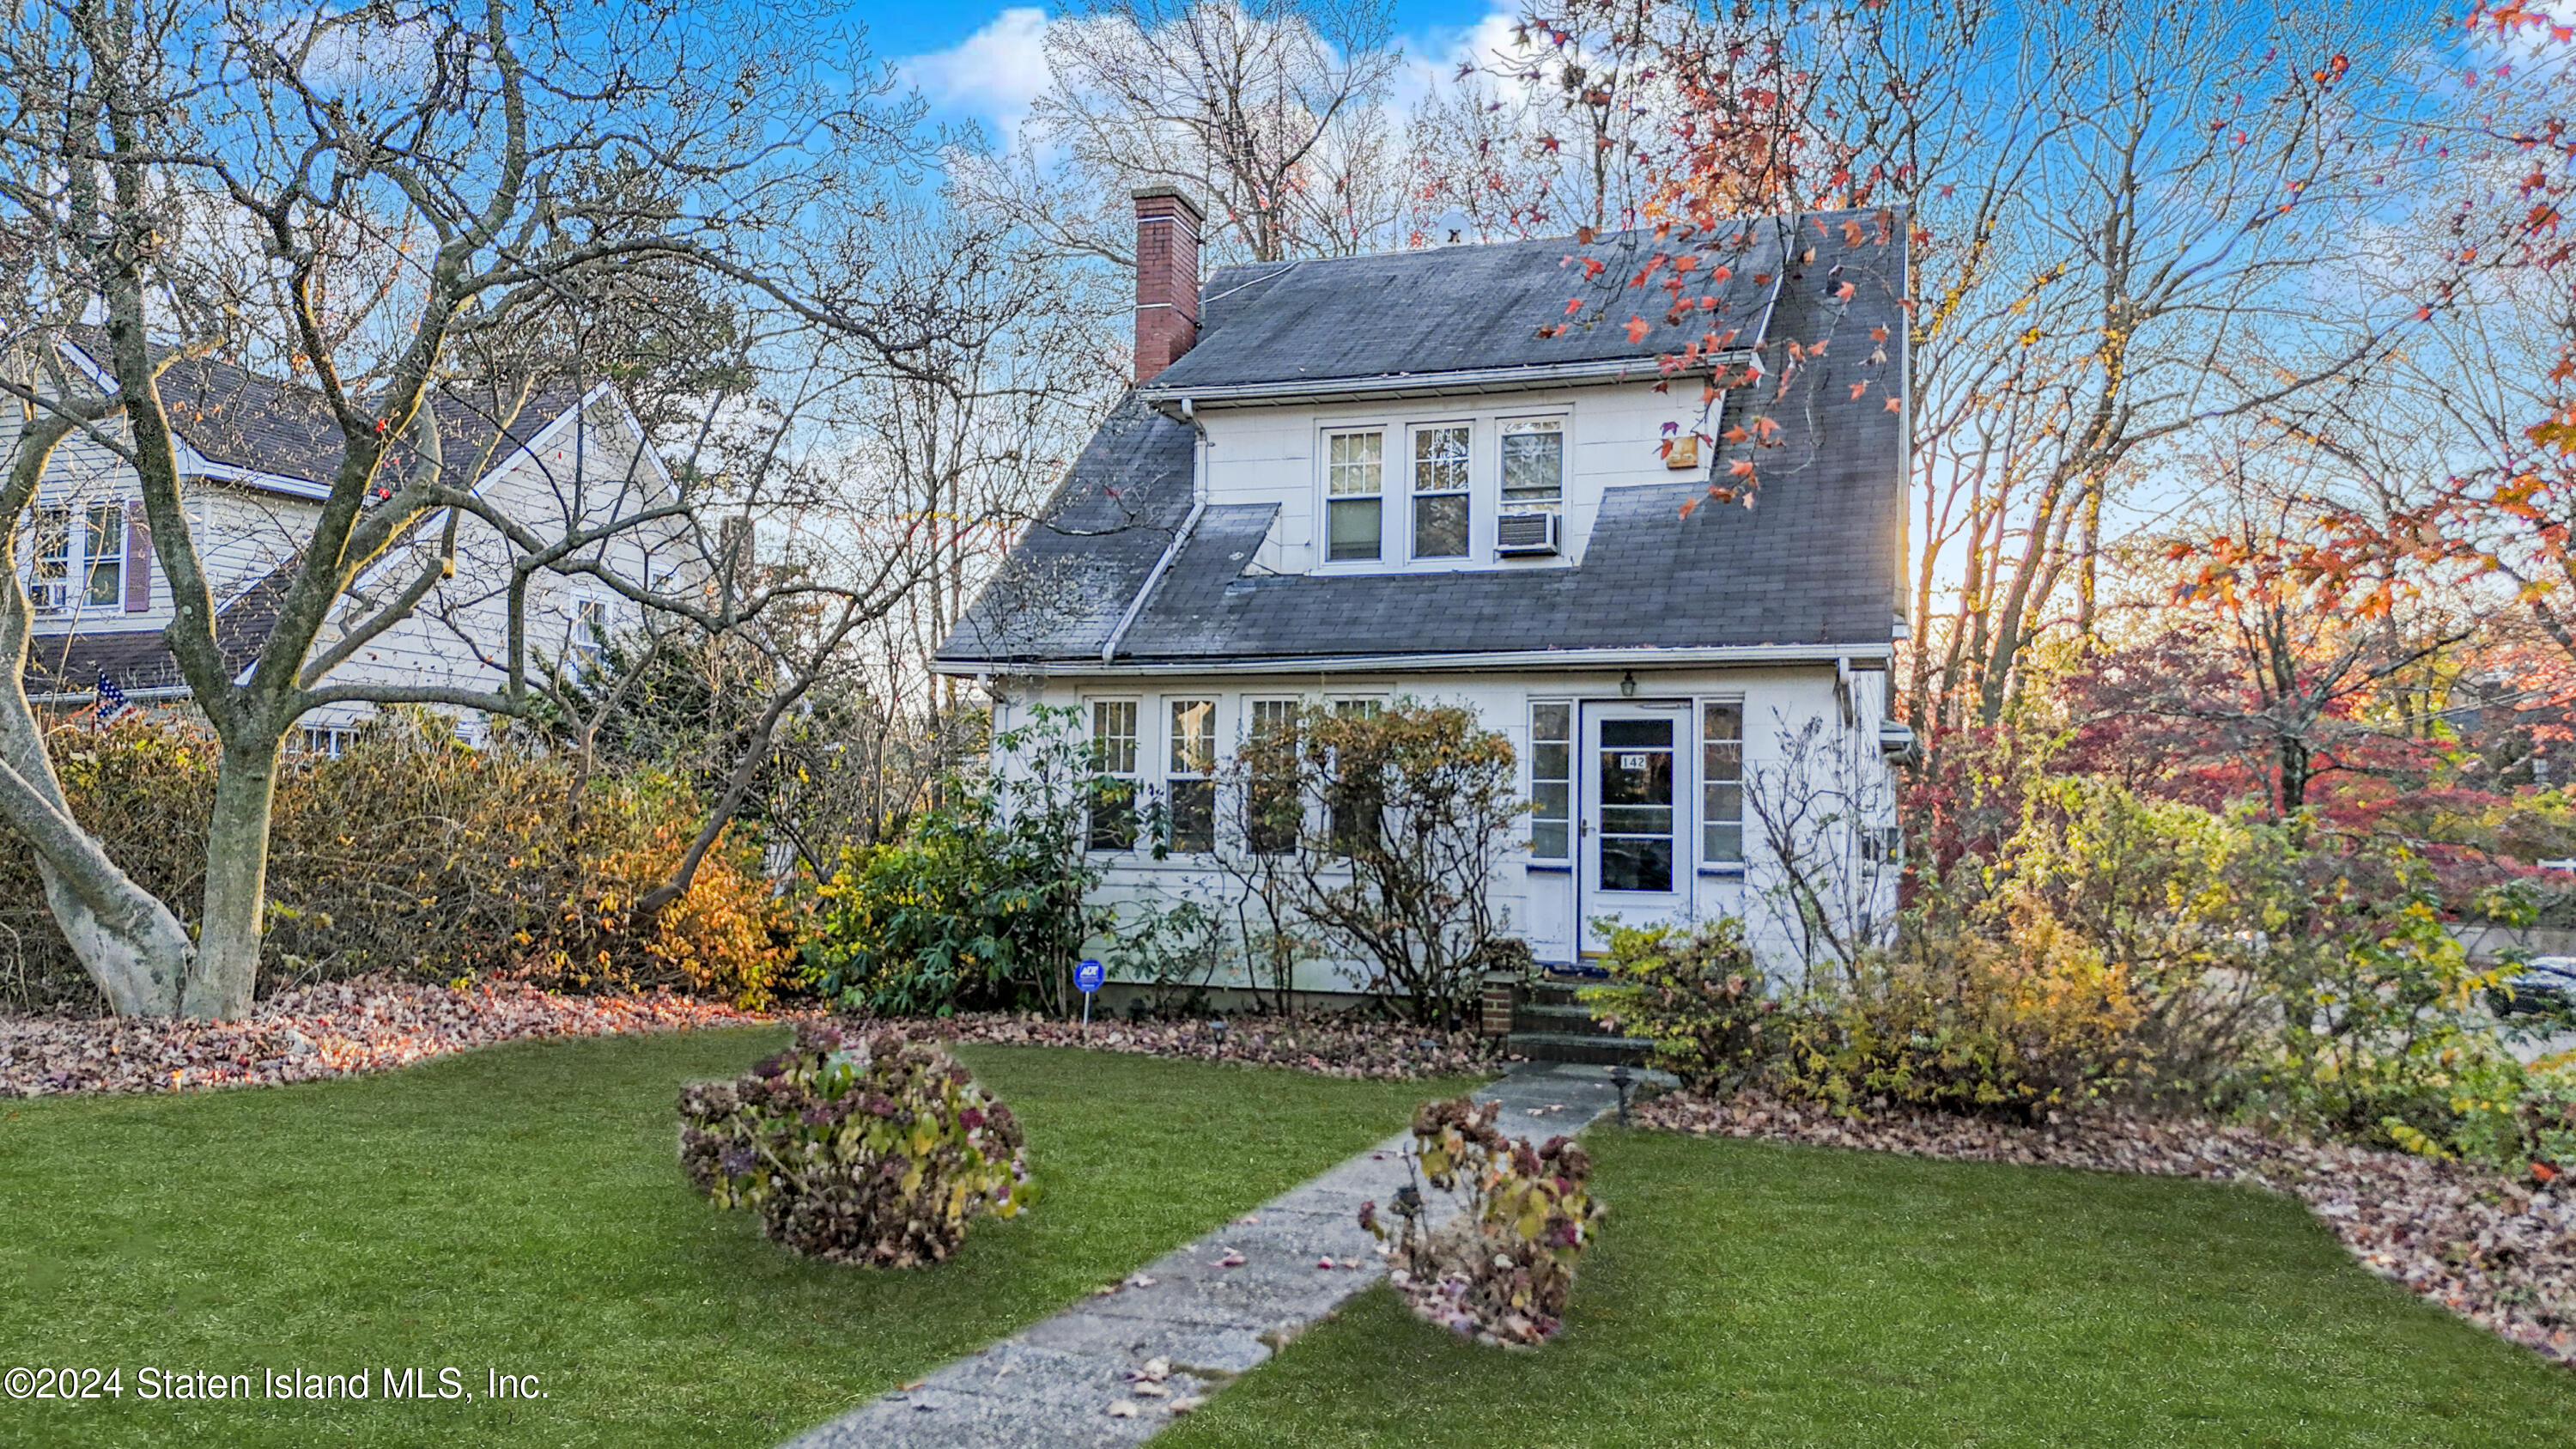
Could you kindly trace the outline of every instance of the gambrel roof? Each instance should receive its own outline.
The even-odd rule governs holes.
[[[1552,375],[1563,385],[1656,378],[1656,361],[1712,330],[1701,314],[1667,325],[1659,288],[1606,291],[1654,258],[1695,248],[1633,232],[1584,246],[1561,240],[1219,270],[1205,285],[1197,346],[1119,403],[937,659],[949,671],[1240,664],[1602,651],[1797,648],[1886,651],[1900,605],[1908,424],[1905,373],[1906,218],[1876,210],[1756,220],[1702,243],[1701,266],[1728,266],[1717,309],[1729,357],[1760,343],[1765,376],[1727,392],[1721,427],[1761,415],[1778,431],[1717,447],[1707,469],[1662,482],[1607,488],[1579,566],[1550,569],[1278,574],[1254,566],[1277,505],[1193,505],[1194,428],[1178,405],[1511,387],[1514,369]],[[1602,260],[1600,323],[1541,337],[1580,292],[1586,257]],[[1728,480],[1739,458],[1756,467],[1754,507],[1706,500],[1710,478]],[[1655,319],[1632,342],[1628,316],[1651,309]],[[1695,397],[1706,369],[1672,383]]]

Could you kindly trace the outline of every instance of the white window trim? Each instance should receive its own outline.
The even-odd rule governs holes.
[[[1564,781],[1568,794],[1567,813],[1563,821],[1567,834],[1566,853],[1560,856],[1542,856],[1535,853],[1534,842],[1524,840],[1524,855],[1527,868],[1534,871],[1571,873],[1580,858],[1580,844],[1575,829],[1580,813],[1575,800],[1580,774],[1581,736],[1580,707],[1575,695],[1528,697],[1523,700],[1524,724],[1528,730],[1525,768],[1521,774],[1525,797],[1535,804],[1537,750],[1539,742],[1535,732],[1535,712],[1542,706],[1560,706],[1568,711],[1567,775]]]
[[[1556,421],[1565,441],[1559,499],[1552,510],[1570,522],[1577,467],[1575,407],[1563,404],[1471,413],[1375,414],[1319,420],[1313,431],[1311,573],[1327,576],[1531,571],[1573,567],[1575,551],[1570,537],[1557,555],[1503,558],[1495,553],[1495,519],[1501,514],[1501,429],[1505,423]],[[1468,545],[1465,555],[1416,557],[1413,552],[1413,436],[1423,429],[1461,426],[1469,428]],[[1380,553],[1374,561],[1330,559],[1330,441],[1335,435],[1376,432],[1384,438],[1380,483]],[[1514,511],[1544,509],[1546,505],[1526,505]]]
[[[1161,791],[1167,817],[1176,819],[1176,784],[1207,782],[1213,797],[1222,772],[1221,742],[1225,737],[1227,695],[1222,689],[1160,695],[1156,713],[1160,743],[1158,762],[1161,767],[1155,782]],[[1204,771],[1185,770],[1174,734],[1176,705],[1205,702],[1209,707],[1208,754]],[[1210,843],[1209,850],[1185,850],[1176,843],[1168,844],[1168,855],[1174,859],[1204,860],[1221,846],[1223,812],[1211,798]]]
[[[1343,420],[1317,426],[1314,445],[1316,501],[1313,528],[1313,545],[1318,571],[1378,573],[1401,567],[1403,561],[1389,558],[1392,528],[1400,520],[1390,518],[1395,491],[1390,486],[1389,473],[1398,450],[1394,442],[1407,436],[1403,423],[1373,419]],[[1367,495],[1335,495],[1331,490],[1331,443],[1335,437],[1376,433],[1380,436],[1379,483],[1379,545],[1376,559],[1331,560],[1331,506],[1336,497],[1354,499]],[[1409,479],[1409,463],[1404,476]]]
[[[1408,420],[1403,429],[1403,527],[1405,546],[1404,564],[1429,570],[1460,568],[1491,552],[1492,498],[1498,496],[1499,463],[1487,441],[1489,429],[1472,416]],[[1467,433],[1464,489],[1423,494],[1417,491],[1416,440],[1424,433],[1462,429]],[[1419,555],[1415,533],[1415,512],[1419,497],[1465,497],[1468,517],[1463,550],[1459,554]]]
[[[1699,696],[1691,701],[1691,730],[1693,745],[1692,853],[1698,875],[1722,879],[1745,878],[1751,854],[1751,837],[1742,792],[1748,788],[1751,762],[1749,750],[1750,715],[1744,695],[1724,693]],[[1711,860],[1707,855],[1706,831],[1708,824],[1705,793],[1709,782],[1705,771],[1706,709],[1713,705],[1733,705],[1739,710],[1738,747],[1741,758],[1738,777],[1739,799],[1737,818],[1740,860]]]
[[[1574,417],[1571,409],[1560,408],[1540,411],[1498,414],[1493,419],[1493,460],[1495,513],[1539,511],[1564,515],[1571,495],[1575,453],[1573,434]],[[1552,504],[1507,501],[1502,495],[1502,475],[1504,456],[1504,439],[1511,425],[1556,422],[1561,449],[1558,497]]]
[[[31,513],[30,546],[23,576],[32,615],[41,620],[75,619],[91,614],[124,616],[131,517],[124,502],[102,502],[93,497],[64,499],[41,504]],[[113,568],[116,582],[113,601],[101,602],[88,598],[93,567],[101,560],[89,552],[90,516],[95,512],[110,513],[116,520],[114,545],[104,557]],[[65,568],[60,602],[48,606],[38,597],[36,571],[41,558],[47,520],[60,519],[63,528]]]
[[[1145,803],[1147,747],[1144,733],[1152,716],[1152,697],[1132,694],[1085,694],[1079,697],[1086,751],[1097,742],[1097,706],[1104,704],[1127,704],[1135,708],[1134,760],[1129,770],[1105,770],[1093,765],[1092,774],[1127,781],[1132,785],[1130,811],[1140,813]],[[1144,853],[1147,845],[1139,818],[1128,848],[1094,847],[1090,844],[1089,806],[1085,804],[1084,853],[1113,858],[1130,858]]]

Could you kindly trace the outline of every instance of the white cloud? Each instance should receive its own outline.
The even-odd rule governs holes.
[[[1048,86],[1049,72],[1043,46],[1049,21],[1043,8],[1012,6],[952,48],[902,60],[900,72],[937,109],[989,120],[1006,134],[1016,131],[1034,99]]]

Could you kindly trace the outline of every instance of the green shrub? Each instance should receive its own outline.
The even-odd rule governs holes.
[[[2141,1071],[2134,1034],[2141,1014],[2122,968],[2058,922],[2035,900],[2024,899],[2010,913],[2012,928],[1998,937],[1937,916],[1910,919],[1895,951],[1869,954],[1851,968],[1844,991],[1796,1021],[1785,1082],[1793,1090],[1847,1110],[1878,1098],[1908,1106],[2036,1118],[2052,1108],[2084,1104],[2119,1088]]]
[[[819,987],[846,1010],[873,1015],[943,1015],[958,1009],[1038,1007],[1064,1013],[1075,1000],[1070,976],[1086,940],[1107,923],[1107,913],[1086,900],[1100,873],[1084,855],[1082,828],[1094,773],[1074,710],[1040,710],[1032,725],[997,736],[994,751],[1017,762],[987,786],[953,780],[947,792],[957,803],[919,815],[892,845],[846,850],[805,921],[801,950]]]
[[[688,1084],[680,1093],[681,1161],[691,1181],[720,1207],[755,1211],[768,1238],[797,1253],[836,1262],[904,1268],[944,1260],[961,1244],[973,1218],[985,1212],[1011,1219],[1032,1202],[1019,1126],[1009,1111],[938,1047],[889,1032],[851,1042],[828,1023],[800,1022],[795,1045],[736,1081]]]
[[[1613,1029],[1651,1042],[1650,1063],[1673,1073],[1687,1089],[1726,1092],[1768,1071],[1786,1051],[1788,1021],[1753,960],[1740,921],[1728,919],[1686,933],[1676,928],[1612,928],[1606,961],[1611,984],[1584,989],[1582,996],[1597,1017]]]
[[[1557,1332],[1581,1254],[1602,1211],[1589,1193],[1590,1158],[1578,1142],[1559,1135],[1538,1146],[1506,1136],[1496,1128],[1500,1105],[1462,1097],[1424,1105],[1414,1117],[1415,1160],[1429,1185],[1462,1199],[1459,1213],[1436,1230],[1427,1229],[1422,1210],[1399,1210],[1391,1227],[1372,1202],[1363,1205],[1359,1220],[1397,1264],[1392,1279],[1420,1314],[1455,1331],[1499,1343],[1536,1344]]]

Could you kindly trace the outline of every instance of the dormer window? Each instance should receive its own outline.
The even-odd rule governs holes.
[[[1470,428],[1464,424],[1415,428],[1412,434],[1413,558],[1460,558],[1468,554],[1471,509],[1469,492]]]
[[[1384,433],[1378,431],[1334,433],[1328,437],[1328,558],[1332,561],[1375,561],[1382,557]]]
[[[1560,418],[1505,420],[1501,426],[1502,477],[1501,482],[1502,506],[1507,511],[1555,511],[1562,501],[1565,472],[1564,425]]]

